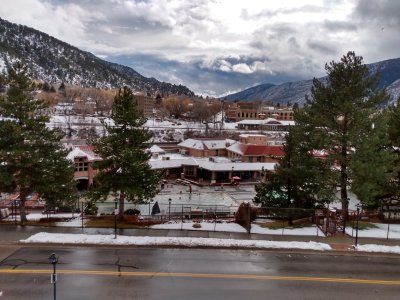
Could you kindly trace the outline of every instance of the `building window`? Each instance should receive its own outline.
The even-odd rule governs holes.
[[[185,175],[188,176],[194,176],[194,167],[186,167],[185,170]]]
[[[79,172],[83,171],[87,171],[88,169],[88,162],[83,159],[84,158],[79,158],[77,162],[75,164],[75,171]]]
[[[181,169],[177,168],[173,168],[175,169],[169,169],[169,174],[172,175],[179,175],[181,173]]]

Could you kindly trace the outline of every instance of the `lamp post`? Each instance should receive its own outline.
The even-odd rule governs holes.
[[[118,207],[118,199],[115,199],[114,202],[115,207],[113,208],[115,209],[114,212],[114,233],[115,237],[113,238],[117,239],[117,219],[118,209],[117,211]]]
[[[224,100],[221,100],[221,123],[220,130],[221,132],[224,126]]]
[[[265,170],[263,165],[261,172],[261,182],[264,183],[265,181],[265,176],[264,178],[265,174]]]
[[[168,209],[169,215],[169,221],[171,218],[171,205],[172,199],[170,198],[168,199],[169,205]]]
[[[358,237],[359,221],[359,214],[360,210],[360,206],[359,202],[356,206],[356,232],[355,243],[355,247],[357,247],[358,243]]]
[[[58,263],[58,259],[59,257],[54,254],[56,253],[52,253],[50,257],[48,258],[50,262],[53,266],[53,272],[51,275],[51,282],[53,285],[53,290],[54,300],[56,300],[56,284],[57,280],[56,269],[56,264]]]

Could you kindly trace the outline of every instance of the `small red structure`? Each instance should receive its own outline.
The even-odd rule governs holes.
[[[239,185],[241,178],[237,176],[234,176],[230,179],[232,180],[231,183],[233,185]]]

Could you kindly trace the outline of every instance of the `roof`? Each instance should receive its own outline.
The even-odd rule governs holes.
[[[280,125],[293,126],[295,125],[295,121],[291,120],[278,120],[274,118],[268,118],[263,120],[256,119],[258,120],[244,120],[237,122],[237,124],[248,125],[258,125],[273,124]]]
[[[240,133],[239,138],[244,137],[242,138],[255,137],[267,137],[266,135],[262,134],[241,134]]]
[[[147,149],[149,152],[153,154],[153,153],[157,153],[162,154],[160,153],[165,153],[165,150],[164,150],[160,147],[156,145],[154,145]]]
[[[236,141],[229,139],[209,140],[186,139],[186,140],[178,144],[179,148],[180,147],[195,149],[201,150],[216,149],[225,149],[230,145],[234,143],[236,143]]]
[[[227,150],[238,154],[244,156],[266,156],[283,157],[284,155],[283,147],[282,146],[260,145],[237,143],[227,148]]]
[[[82,157],[86,157],[88,161],[92,161],[101,160],[100,156],[96,154],[93,150],[93,146],[91,145],[73,145],[72,147],[73,149],[68,153],[67,158],[68,159],[72,161],[76,158]]]
[[[152,169],[166,169],[179,168],[185,165],[195,165],[203,169],[211,171],[223,171],[227,172],[232,171],[232,166],[234,171],[259,171],[263,168],[265,170],[269,170],[273,171],[277,163],[276,162],[250,163],[235,162],[227,161],[221,162],[211,161],[208,159],[196,159],[192,157],[184,157],[180,158],[167,160],[155,160],[149,161],[149,165],[150,165]]]

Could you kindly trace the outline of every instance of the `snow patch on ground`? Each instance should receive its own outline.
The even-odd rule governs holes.
[[[390,246],[371,244],[366,244],[364,245],[360,245],[356,247],[357,251],[370,252],[387,253],[391,253],[400,254],[400,246]]]
[[[151,226],[151,228],[158,229],[174,229],[193,230],[212,231],[235,232],[246,232],[246,230],[240,225],[236,223],[220,223],[202,222],[198,223],[196,222],[185,222],[183,223],[180,222],[176,223],[171,223],[159,224]],[[198,228],[193,227],[194,223],[195,224],[199,224],[201,226]]]
[[[174,246],[197,247],[211,247],[234,248],[267,249],[301,249],[323,251],[332,249],[328,244],[315,242],[287,242],[273,241],[251,240],[220,239],[214,238],[200,238],[178,237],[146,237],[118,236],[115,240],[114,235],[96,235],[74,234],[57,234],[42,232],[34,235],[25,240],[19,241],[22,243],[34,243],[57,244],[90,244],[113,245],[125,245],[148,246]]]
[[[315,226],[296,228],[283,228],[273,229],[261,227],[260,225],[256,224],[252,224],[251,227],[251,233],[263,234],[278,235],[288,235],[309,236],[325,236],[321,230]]]
[[[389,227],[389,236],[388,233],[388,224],[372,223],[377,228],[371,228],[360,230],[358,230],[358,237],[373,238],[385,238],[389,237],[389,239],[400,239],[400,224],[390,224]],[[356,230],[351,228],[352,227],[346,227],[346,233],[352,236],[356,236]]]
[[[245,228],[238,224],[233,222],[211,223],[213,222],[184,222],[183,224],[180,222],[176,222],[174,223],[169,223],[159,224],[151,226],[151,228],[158,229],[172,229],[195,230],[211,231],[226,232],[246,232]],[[264,228],[257,224],[251,224],[251,233],[259,234],[274,235],[286,235],[309,236],[324,236],[323,232],[321,231],[315,226],[299,228],[280,228],[276,229]],[[198,228],[194,228],[193,225],[198,224],[201,226]]]

